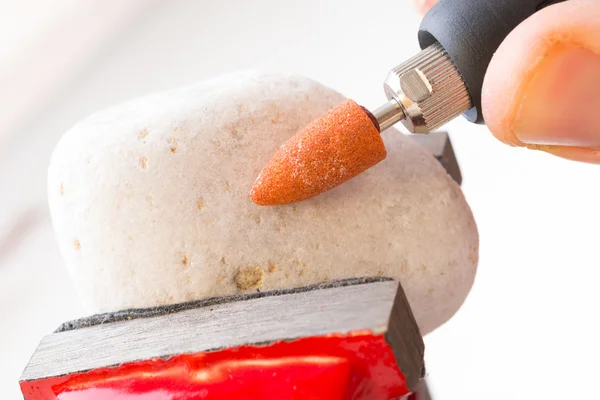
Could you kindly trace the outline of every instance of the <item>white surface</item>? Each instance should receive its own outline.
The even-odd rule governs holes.
[[[0,5],[0,11],[4,5],[5,11],[0,18],[0,33],[2,40],[0,50],[0,86],[3,94],[0,100],[0,144],[4,135],[17,128],[19,122],[34,115],[37,107],[42,107],[54,90],[60,90],[70,79],[114,32],[124,25],[145,6],[144,0],[132,0],[120,3],[112,2],[96,2],[92,0],[59,0],[50,7],[46,4],[38,4],[31,1],[23,1],[18,3],[6,2]]]
[[[5,136],[0,147],[0,225],[0,388],[3,399],[19,398],[17,378],[40,337],[64,321],[82,313],[62,265],[47,216],[45,205],[45,173],[51,150],[63,131],[91,112],[130,97],[199,80],[224,72],[251,67],[288,70],[310,76],[373,108],[383,100],[381,84],[387,70],[416,51],[417,15],[401,0],[310,0],[286,2],[272,0],[207,2],[187,1],[151,3],[105,38],[104,44],[43,101]],[[598,242],[600,192],[598,167],[563,161],[543,154],[508,148],[496,142],[483,127],[472,126],[461,120],[448,125],[465,178],[463,188],[478,221],[481,237],[481,261],[474,290],[458,315],[449,323],[426,338],[428,368],[435,399],[528,399],[597,398],[596,383],[600,353],[600,326],[597,305],[600,301]]]

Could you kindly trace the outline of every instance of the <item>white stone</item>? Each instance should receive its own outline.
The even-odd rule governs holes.
[[[347,277],[382,275],[400,279],[424,335],[445,322],[458,310],[472,286],[478,257],[478,235],[474,219],[461,191],[434,158],[408,138],[393,129],[383,133],[389,158],[364,174],[319,197],[287,207],[259,207],[248,198],[256,176],[277,148],[307,123],[345,99],[340,94],[304,77],[243,72],[187,87],[137,99],[90,116],[66,133],[54,151],[49,172],[49,203],[57,237],[65,261],[82,299],[91,313],[167,304],[236,293],[290,287]]]

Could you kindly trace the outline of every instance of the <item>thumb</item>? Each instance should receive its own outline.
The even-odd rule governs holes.
[[[542,10],[524,22],[509,35],[496,53],[489,67],[484,83],[482,96],[483,110],[487,125],[496,137],[507,144],[545,151],[561,157],[584,162],[600,163],[600,2],[596,0],[571,0]]]

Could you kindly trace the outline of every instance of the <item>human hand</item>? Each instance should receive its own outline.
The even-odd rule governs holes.
[[[563,158],[584,162],[600,164],[600,0],[570,0],[543,9],[518,26],[504,41],[494,56],[488,69],[482,91],[483,112],[487,125],[496,138],[509,145],[544,151]],[[423,14],[433,6],[438,0],[411,0]]]

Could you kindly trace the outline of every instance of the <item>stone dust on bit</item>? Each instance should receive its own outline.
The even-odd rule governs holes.
[[[314,121],[288,140],[274,155],[257,178],[251,192],[251,198],[257,205],[284,205],[304,200],[316,196],[341,184],[370,168],[386,158],[387,153],[378,129],[367,112],[353,100],[347,100]]]

